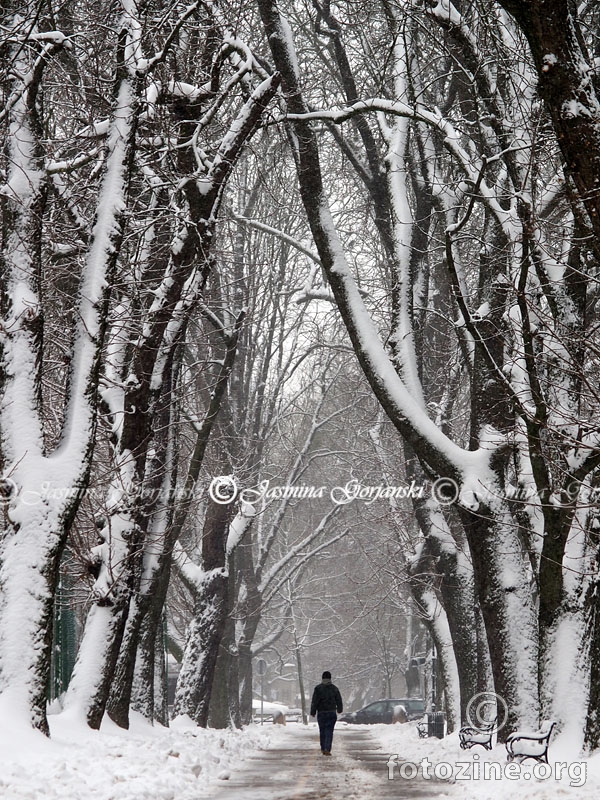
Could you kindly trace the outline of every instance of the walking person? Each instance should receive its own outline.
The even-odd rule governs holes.
[[[319,726],[321,751],[323,755],[331,756],[331,751],[334,728],[337,720],[337,713],[343,712],[343,703],[339,689],[332,682],[330,671],[323,671],[321,683],[314,688],[311,704],[310,715],[313,716],[317,715],[317,721]]]

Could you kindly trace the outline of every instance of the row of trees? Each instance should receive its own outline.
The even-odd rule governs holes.
[[[289,498],[265,514],[263,505],[211,502],[207,489],[213,476],[234,474],[241,485],[251,487],[265,480],[296,483],[313,461],[335,457],[320,439],[358,400],[343,395],[339,382],[346,365],[330,310],[314,313],[297,297],[319,262],[308,243],[298,249],[296,238],[306,236],[298,202],[289,196],[290,171],[281,138],[264,125],[280,79],[261,64],[219,7],[121,3],[106,11],[88,4],[7,6],[3,58],[3,361],[2,462],[5,496],[1,559],[0,697],[5,709],[47,733],[46,704],[54,625],[65,602],[65,585],[82,604],[83,630],[64,705],[98,728],[105,713],[126,728],[131,707],[166,724],[164,635],[166,602],[172,573],[191,598],[184,637],[169,636],[182,665],[174,710],[206,725],[220,644],[227,641],[213,694],[233,698],[220,704],[222,719],[250,720],[253,652],[281,636],[289,625],[294,587],[311,559],[348,534],[326,502],[302,513]],[[259,646],[254,641],[263,610],[270,604],[276,623]],[[273,165],[269,194],[265,195],[265,162]]]
[[[582,22],[573,6],[561,3],[372,3],[363,19],[352,16],[352,4],[312,3],[312,26],[305,10],[288,9],[299,16],[296,48],[286,32],[288,24],[274,1],[258,4],[286,101],[285,112],[306,213],[328,283],[371,389],[404,441],[408,473],[445,478],[457,497],[456,504],[415,503],[415,512],[423,542],[409,568],[418,593],[428,581],[435,591],[421,602],[459,688],[461,714],[476,691],[494,688],[509,706],[509,726],[538,723],[541,714],[566,720],[564,676],[581,690],[575,724],[585,728],[588,745],[597,746],[596,680],[596,505],[594,501],[597,449],[595,358],[597,248],[595,206],[598,103],[594,82],[595,8],[587,7]],[[362,264],[349,248],[329,158],[342,158],[354,169],[373,222],[371,247],[382,269]],[[326,88],[310,74],[315,63],[333,78]],[[436,359],[441,336],[445,341],[445,364]],[[315,121],[321,121],[332,137],[319,136]],[[447,630],[453,647],[443,646]]]
[[[107,706],[117,721],[126,725],[137,654],[147,693],[152,694],[155,641],[159,635],[173,547],[189,511],[193,486],[233,363],[247,299],[232,274],[232,289],[220,298],[218,274],[209,279],[214,259],[215,225],[235,163],[255,131],[278,86],[278,76],[267,76],[215,11],[198,3],[185,7],[120,3],[109,10],[82,3],[43,7],[37,3],[8,5],[3,45],[5,150],[3,200],[3,375],[2,467],[10,488],[2,547],[1,671],[3,700],[14,705],[40,729],[47,732],[46,705],[53,600],[61,558],[94,466],[94,448],[106,458],[105,499],[96,507],[99,543],[92,551],[89,567],[95,576],[93,598],[67,699],[96,728]],[[183,412],[183,361],[188,328],[199,309],[214,329],[203,357],[205,406],[183,484],[183,499],[177,503],[177,432]],[[209,291],[216,296],[212,308],[207,305]],[[205,525],[224,526],[218,517]]]
[[[596,89],[597,9],[549,0],[456,3],[398,0],[169,4],[121,0],[108,26],[93,4],[8,4],[2,85],[4,130],[2,292],[2,466],[7,497],[0,569],[0,698],[44,730],[53,601],[60,561],[92,474],[104,463],[106,496],[96,515],[100,543],[93,551],[94,595],[67,701],[97,727],[105,711],[125,726],[131,704],[163,719],[153,692],[164,606],[173,564],[194,599],[175,708],[206,724],[217,658],[220,692],[236,698],[229,715],[237,724],[250,718],[251,656],[266,602],[277,617],[273,638],[289,624],[295,585],[310,576],[309,561],[363,520],[354,507],[284,502],[260,508],[193,500],[200,475],[235,473],[244,487],[279,475],[296,484],[319,455],[324,430],[357,402],[341,392],[340,375],[353,349],[374,403],[360,437],[382,480],[435,483],[436,492],[413,497],[412,514],[393,500],[386,523],[404,577],[436,644],[442,664],[450,724],[459,724],[472,695],[494,689],[509,706],[509,728],[551,715],[598,746],[597,502],[597,331],[599,102]]]

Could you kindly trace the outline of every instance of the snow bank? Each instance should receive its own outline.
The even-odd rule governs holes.
[[[523,763],[520,778],[508,778],[503,770],[507,762],[505,745],[499,744],[489,751],[477,746],[464,752],[459,746],[458,734],[454,733],[441,740],[433,738],[419,739],[414,722],[400,725],[373,725],[368,728],[379,741],[385,753],[398,755],[398,765],[405,761],[420,765],[425,757],[430,761],[429,773],[434,777],[434,765],[444,763],[454,767],[451,796],[460,800],[505,800],[509,797],[537,800],[590,800],[600,797],[600,753],[587,759],[581,758],[569,734],[550,739],[549,764],[553,774],[543,780],[533,776],[534,761],[528,760]],[[399,767],[395,765],[393,781],[398,790],[398,796],[402,796],[401,785],[404,779],[399,775]],[[463,779],[458,779],[457,764],[465,764]],[[486,779],[483,774],[486,763],[490,765]],[[567,765],[561,770],[556,767],[561,761]],[[439,784],[432,784],[432,797],[434,788],[439,792]],[[561,778],[557,779],[556,772],[562,772]],[[494,777],[496,770],[500,773],[498,778]],[[479,771],[480,779],[473,779]],[[410,778],[410,769],[405,772]]]
[[[278,726],[252,726],[242,731],[200,729],[188,719],[180,717],[173,722],[170,729],[151,725],[139,715],[132,714],[130,731],[124,731],[107,720],[99,731],[93,731],[67,712],[49,717],[52,734],[51,740],[31,731],[19,732],[4,721],[0,722],[0,797],[5,800],[111,800],[198,800],[212,783],[227,780],[242,761],[258,749],[266,747],[282,734]]]

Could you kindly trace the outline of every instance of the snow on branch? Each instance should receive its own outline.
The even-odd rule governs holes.
[[[30,69],[25,69],[20,73],[13,68],[12,72],[13,76],[19,76],[18,85],[9,96],[4,107],[0,112],[0,122],[7,118],[12,108],[24,97],[31,87],[39,83],[49,56],[64,48],[70,48],[71,44],[64,35],[56,31],[45,34],[32,34],[27,38],[32,41],[45,41],[45,46]],[[49,39],[43,39],[46,34]]]
[[[299,543],[294,546],[278,561],[273,564],[266,573],[262,576],[260,588],[261,593],[265,592],[271,583],[286,565],[305,549],[325,531],[327,525],[335,518],[341,507],[340,505],[334,505],[321,520],[314,531],[302,539]]]
[[[241,541],[246,532],[249,528],[256,514],[256,509],[252,504],[242,501],[240,509],[230,524],[228,537],[226,544],[226,553],[228,557]]]
[[[255,219],[245,217],[234,212],[230,212],[232,217],[235,221],[254,229],[267,233],[290,245],[315,263],[321,266],[321,262],[318,256],[309,248],[302,244],[302,242],[281,230]]]
[[[319,545],[308,551],[303,553],[299,549],[290,554],[290,558],[285,560],[285,564],[280,562],[280,572],[284,570],[283,575],[270,587],[263,582],[265,593],[263,602],[268,603],[281,588],[307,563],[321,552],[332,546],[342,539],[346,537],[351,530],[345,529],[340,533],[328,539]],[[291,565],[289,569],[285,570],[285,566],[289,564],[292,560],[293,556],[299,556]],[[270,582],[277,579],[279,573],[271,574]]]
[[[195,592],[199,592],[210,575],[192,560],[179,542],[175,542],[173,550],[173,564],[184,580]]]
[[[310,427],[307,432],[303,445],[299,450],[287,475],[287,485],[292,485],[306,468],[305,460],[317,432],[325,421],[317,421],[326,398],[326,393],[322,392],[314,408]],[[281,502],[276,512],[275,517],[271,524],[269,532],[261,543],[259,550],[258,561],[260,569],[264,568],[272,545],[277,534],[291,498],[285,497]]]
[[[142,38],[142,26],[139,19],[138,4],[132,0],[120,0],[123,8],[123,26],[127,34],[125,49],[125,60],[130,76],[134,78],[151,72],[156,66],[164,61],[171,47],[185,22],[197,11],[201,4],[197,2],[189,5],[179,17],[169,32],[162,48],[151,57],[146,59],[143,55]]]
[[[411,272],[412,243],[414,219],[410,204],[405,163],[408,153],[410,121],[405,117],[396,117],[390,132],[385,155],[386,177],[391,204],[392,252],[391,267],[395,275],[392,290],[392,321],[389,343],[394,358],[404,382],[416,402],[424,408],[425,404],[416,355],[413,320],[413,282]],[[399,37],[394,46],[394,79],[396,96],[403,96],[408,90],[406,74],[408,69],[406,47],[403,37]]]
[[[223,138],[208,175],[208,180],[216,186],[220,186],[230,172],[235,161],[240,153],[242,144],[246,141],[253,131],[264,110],[277,90],[281,80],[279,75],[275,73],[264,80],[255,89],[247,101]]]
[[[381,339],[378,328],[360,294],[335,223],[325,188],[316,136],[310,124],[310,120],[323,119],[341,122],[361,113],[376,111],[405,116],[431,125],[444,135],[444,144],[457,158],[473,184],[477,181],[479,170],[460,145],[458,136],[452,125],[439,114],[408,106],[402,102],[371,99],[355,103],[338,111],[309,112],[306,105],[293,68],[294,46],[282,33],[280,12],[274,0],[259,0],[259,8],[276,66],[282,74],[288,111],[284,117],[289,127],[305,209],[322,262],[353,345],[370,385],[395,426],[409,442],[420,449],[424,459],[434,471],[463,480],[468,478],[478,485],[496,480],[489,466],[493,448],[489,446],[470,451],[457,444],[431,420],[426,411],[415,400],[397,372]],[[511,235],[514,227],[509,214],[501,208],[494,193],[482,182],[480,192],[502,227]]]
[[[89,433],[93,424],[93,394],[90,383],[99,357],[104,324],[104,300],[109,289],[111,272],[115,265],[119,251],[126,197],[130,175],[130,157],[134,143],[136,119],[140,106],[130,81],[124,78],[120,83],[108,137],[105,173],[102,180],[88,254],[81,278],[67,407],[59,452],[70,462],[76,449],[86,450]]]
[[[437,112],[430,111],[421,106],[412,107],[400,101],[381,98],[368,98],[339,109],[325,109],[300,113],[287,113],[284,119],[292,121],[301,121],[322,120],[340,124],[360,114],[375,112],[404,117],[425,124],[443,134],[443,145],[455,158],[467,177],[474,185],[477,181],[481,168],[481,163],[475,163],[467,151],[461,146],[459,135],[450,121]],[[508,238],[512,240],[516,237],[515,225],[510,212],[503,209],[497,200],[495,192],[482,179],[479,189],[481,199],[492,212]]]

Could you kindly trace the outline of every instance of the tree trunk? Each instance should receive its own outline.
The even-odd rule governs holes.
[[[167,653],[165,643],[166,615],[164,612],[156,633],[154,645],[155,662],[154,671],[154,702],[153,719],[157,722],[165,727],[169,725],[168,691]],[[136,704],[133,705],[134,709],[136,709]]]
[[[420,529],[426,540],[426,551],[433,559],[432,567],[438,577],[436,589],[438,597],[446,614],[457,666],[460,690],[460,721],[465,725],[467,704],[478,691],[478,659],[477,630],[475,614],[475,589],[472,568],[463,555],[468,543],[462,541],[462,551],[453,538],[448,524],[441,511],[433,512],[428,503],[421,503],[415,501],[415,510]]]
[[[495,478],[486,487],[490,497],[477,498],[477,507],[472,511],[468,508],[469,498],[461,505],[460,515],[469,545],[474,572],[476,592],[484,620],[494,680],[494,690],[508,706],[508,722],[499,733],[500,740],[520,725],[538,726],[539,720],[539,704],[538,669],[539,645],[537,613],[532,597],[529,555],[520,534],[520,528],[506,499],[505,478],[507,472],[508,448],[497,449],[490,466]],[[489,312],[482,320],[472,323],[477,333],[472,373],[471,394],[471,447],[476,447],[488,436],[509,436],[514,429],[514,416],[504,383],[498,376],[504,363],[505,335],[506,285],[504,280],[484,272],[482,278],[485,284],[484,295],[489,304]],[[448,241],[447,251],[450,262],[452,243]]]
[[[0,692],[0,708],[5,718],[17,708],[22,719],[48,736],[49,730],[46,716],[47,694],[50,672],[54,608],[54,596],[59,570],[61,537],[56,537],[53,549],[41,546],[34,550],[30,544],[41,538],[39,530],[29,531],[23,527],[17,532],[4,534],[0,576],[0,646],[2,650]],[[16,539],[26,540],[30,546],[24,549]],[[27,583],[24,582],[23,568],[27,568]]]
[[[195,604],[194,617],[188,629],[183,661],[177,684],[174,712],[175,716],[186,714],[201,727],[206,727],[208,722],[209,704],[218,652],[225,621],[228,580],[225,571],[214,571],[206,579],[204,586]]]
[[[585,731],[585,744],[590,752],[596,750],[600,747],[600,581],[597,577],[589,587],[585,601],[586,609],[587,635],[589,651],[589,691],[588,710]]]
[[[478,602],[475,607],[476,634],[477,640],[477,693],[489,692],[494,690],[493,673],[487,636],[481,607]]]
[[[129,600],[128,592],[115,592],[117,596],[111,605],[94,604],[87,617],[84,636],[80,646],[66,701],[67,707],[81,707],[89,726],[94,729],[99,729],[104,713],[127,619]]]
[[[132,710],[140,713],[150,721],[156,721],[163,725],[168,726],[166,655],[164,636],[164,627],[165,621],[163,605],[159,600],[146,614],[141,626],[135,660],[135,670],[131,690],[129,704]],[[108,712],[112,719],[111,708],[107,707]],[[113,696],[111,691],[111,702]]]
[[[253,716],[252,701],[253,688],[252,681],[253,677],[252,658],[252,646],[261,616],[259,610],[243,618],[242,632],[238,641],[238,664],[240,707],[241,720],[243,725],[251,724]]]
[[[229,556],[229,583],[227,616],[221,641],[215,669],[215,677],[210,702],[210,727],[223,729],[233,725],[239,728],[239,704],[237,682],[235,678],[236,668],[235,661],[232,651],[235,646],[235,633],[236,621],[234,617],[235,592],[234,588],[235,580],[235,549]],[[236,703],[231,701],[236,694]],[[232,678],[235,682],[232,687]]]
[[[209,705],[209,723],[211,728],[222,729],[228,728],[231,723],[229,698],[230,694],[230,687],[229,683],[231,670],[229,646],[230,637],[232,632],[229,620],[227,620],[220,645],[215,668],[215,673]]]
[[[462,513],[472,555],[477,592],[485,625],[494,681],[494,690],[508,706],[508,723],[499,734],[500,738],[522,725],[538,726],[539,721],[538,658],[538,631],[535,610],[532,606],[530,581],[527,569],[527,560],[516,535],[512,529],[512,519],[507,512],[504,524],[493,519],[496,514],[481,506],[476,514]],[[504,547],[497,547],[500,541]]]
[[[159,508],[147,507],[148,525],[140,574],[136,582],[137,589],[130,603],[128,617],[107,705],[107,711],[113,721],[124,728],[128,728],[134,678],[137,669],[136,692],[136,709],[152,720],[154,712],[154,673],[156,641],[161,641],[159,630],[162,624],[164,606],[169,584],[174,533],[172,529],[172,507],[171,500],[176,477],[176,416],[173,390],[179,366],[178,359],[174,358],[165,371],[162,388],[160,411],[155,414],[153,440],[156,453],[148,470],[151,474],[148,481],[148,498],[158,498]]]
[[[539,81],[538,90],[550,114],[568,173],[572,178],[589,217],[594,234],[596,254],[600,253],[600,103],[593,84],[594,69],[583,48],[583,39],[577,18],[577,4],[563,0],[499,0],[499,4],[514,17],[529,43]]]
[[[12,60],[2,94],[11,101],[6,107],[5,180],[0,197],[2,216],[2,247],[0,255],[0,305],[3,322],[0,340],[0,468],[3,475],[10,466],[10,479],[2,479],[4,515],[0,545],[0,716],[5,717],[4,701],[27,723],[47,734],[46,705],[50,669],[54,599],[61,555],[73,520],[88,482],[95,434],[98,370],[105,330],[110,287],[122,240],[123,216],[119,200],[125,200],[129,183],[138,108],[134,83],[120,74],[96,208],[102,208],[103,223],[93,228],[80,281],[82,288],[74,302],[75,308],[61,438],[53,454],[46,451],[41,381],[44,353],[44,295],[41,290],[43,230],[48,184],[41,142],[45,134],[41,122],[43,73],[52,55],[63,46],[38,42],[38,23],[45,24],[45,12],[25,3],[5,4],[7,33],[12,23],[19,35],[5,37],[2,57]],[[18,494],[31,499],[27,504],[16,499]]]
[[[420,575],[416,573],[411,576],[411,587],[415,603],[421,614],[422,619],[434,642],[445,692],[447,727],[449,733],[455,730],[460,726],[459,682],[457,664],[449,631],[447,617],[434,593]]]
[[[231,504],[218,504],[209,499],[203,530],[202,543],[202,565],[206,575],[195,600],[193,619],[188,629],[183,661],[178,680],[174,709],[174,715],[186,714],[204,728],[208,724],[209,705],[218,653],[226,621],[228,606],[228,588],[229,580],[226,565],[226,544],[231,518]]]
[[[151,582],[144,597],[147,609],[140,624],[136,651],[134,645],[130,648],[122,646],[114,682],[107,710],[112,719],[119,724],[112,714],[128,712],[129,707],[141,713],[149,720],[157,719],[162,724],[168,724],[168,710],[166,706],[166,689],[163,685],[166,680],[166,654],[164,638],[165,603],[170,575],[170,555],[164,555],[156,579]],[[135,660],[135,671],[131,683],[129,671],[125,671],[124,680],[119,680],[120,671],[124,669],[128,652],[132,653]],[[154,714],[158,707],[159,717]],[[125,718],[128,723],[128,713]]]

